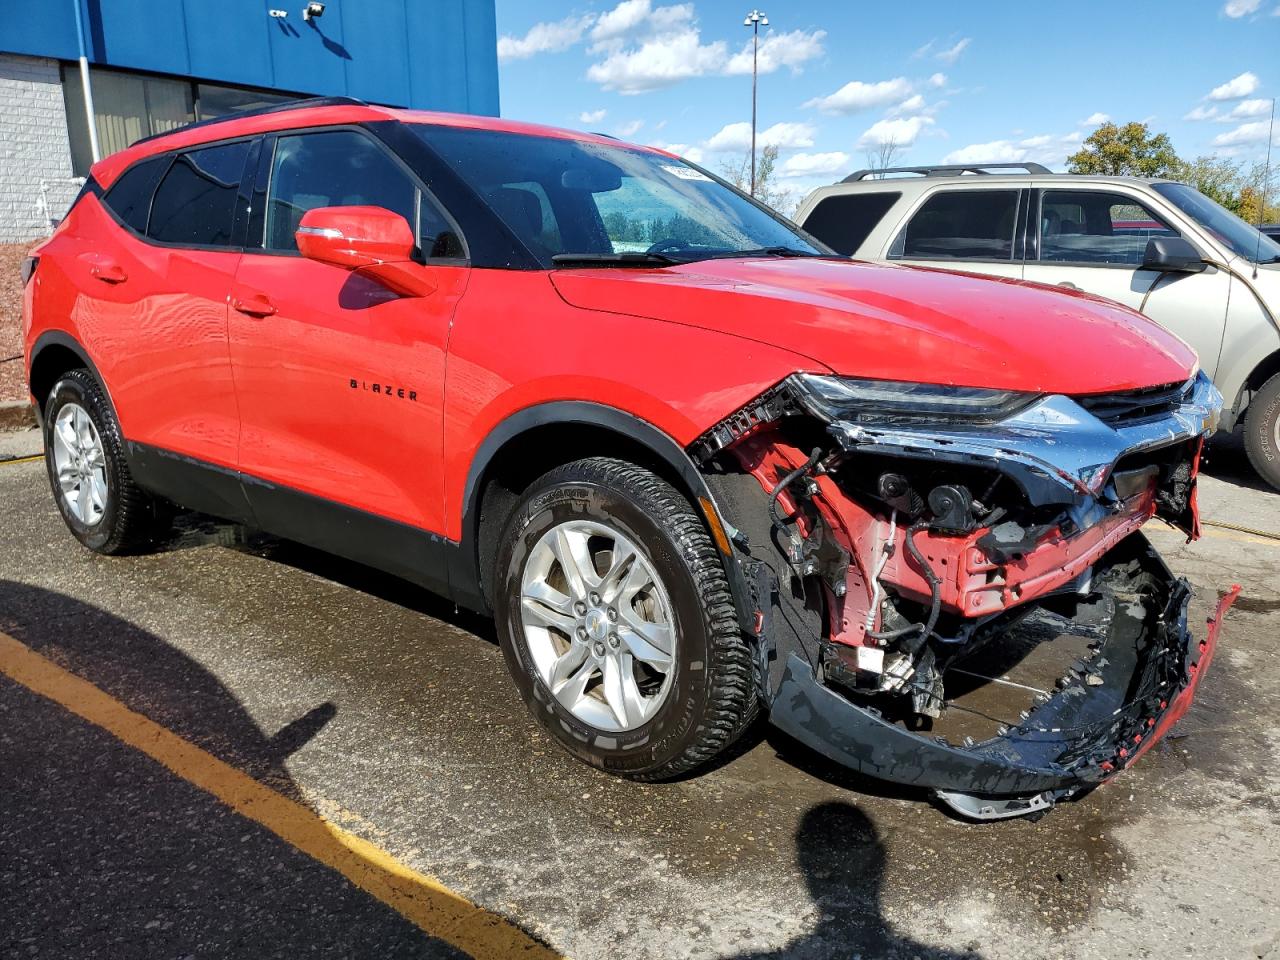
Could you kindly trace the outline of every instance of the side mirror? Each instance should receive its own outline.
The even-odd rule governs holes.
[[[1183,237],[1154,237],[1149,240],[1145,252],[1142,269],[1160,272],[1199,273],[1206,269],[1207,265],[1192,244]]]
[[[378,206],[335,206],[311,209],[305,213],[295,234],[299,250],[308,259],[371,276],[399,294],[412,296],[424,296],[435,288],[428,275],[414,260],[416,246],[413,230],[404,216]]]

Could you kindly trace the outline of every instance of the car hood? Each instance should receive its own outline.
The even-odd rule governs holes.
[[[813,258],[746,258],[706,261],[660,269],[616,268],[554,271],[551,282],[567,302],[578,307],[641,316],[723,332],[784,348],[842,375],[1067,394],[1103,393],[1187,380],[1197,365],[1194,350],[1144,316],[1109,301],[1035,284],[921,268]]]

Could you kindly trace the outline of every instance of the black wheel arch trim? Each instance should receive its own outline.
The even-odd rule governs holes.
[[[510,442],[533,430],[555,424],[582,424],[604,429],[639,443],[673,470],[692,497],[692,503],[707,523],[714,542],[722,540],[711,528],[719,525],[722,534],[725,524],[716,498],[685,449],[667,433],[649,422],[618,408],[588,401],[550,401],[521,409],[497,424],[480,444],[470,466],[463,494],[462,540],[463,553],[471,562],[470,570],[451,570],[451,586],[456,601],[473,607],[480,603],[488,607],[482,584],[478,538],[483,477],[497,454]],[[755,607],[746,577],[735,552],[726,553],[721,546],[718,551],[723,560],[741,627],[750,635],[755,636]]]
[[[41,353],[48,348],[55,346],[67,349],[77,356],[98,382],[118,424],[119,416],[109,387],[87,350],[71,334],[58,330],[51,330],[39,335],[31,351],[29,364],[26,371],[27,376],[28,392],[31,393],[31,377]],[[44,427],[44,404],[48,397],[37,397],[32,393],[37,420],[42,431]]]

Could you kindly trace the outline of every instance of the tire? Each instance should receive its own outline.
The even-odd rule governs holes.
[[[44,421],[45,460],[53,497],[68,528],[84,546],[105,556],[134,552],[151,544],[170,527],[168,505],[154,500],[134,483],[124,453],[124,442],[114,412],[96,378],[86,369],[75,369],[64,374],[54,385],[46,403]],[[72,472],[74,489],[65,490],[59,479],[59,468]],[[68,427],[77,436],[73,442],[66,439]]]
[[[623,461],[595,457],[552,470],[528,488],[507,522],[496,560],[494,605],[501,647],[521,695],[541,727],[577,758],[618,776],[647,781],[671,779],[710,761],[739,736],[758,712],[751,651],[739,627],[724,568],[701,519],[681,493],[649,471]],[[585,576],[587,600],[566,615],[563,600],[577,595],[558,560],[574,543],[595,561]],[[575,649],[588,659],[566,681],[546,664]],[[610,678],[631,678],[622,712],[605,690],[620,691]],[[610,578],[610,566],[634,549],[634,560],[620,564],[627,574]],[[554,597],[555,608],[523,597],[527,593]],[[597,577],[600,595],[590,591],[590,576]],[[587,669],[594,669],[592,681],[579,682]],[[546,627],[547,609],[559,626]],[[636,641],[654,637],[652,648]],[[659,637],[675,649],[664,652]],[[651,584],[631,593],[642,580]],[[643,660],[656,649],[660,657]]]
[[[1264,383],[1252,397],[1246,411],[1244,427],[1246,449],[1251,463],[1259,475],[1276,489],[1280,489],[1280,373]]]

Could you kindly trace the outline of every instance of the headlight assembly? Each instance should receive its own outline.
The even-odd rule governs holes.
[[[828,421],[842,420],[864,423],[930,422],[983,424],[1001,420],[1026,407],[1039,398],[1038,394],[995,389],[877,380],[856,379],[808,374],[796,374],[790,380],[798,400],[815,416]]]

